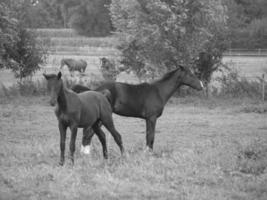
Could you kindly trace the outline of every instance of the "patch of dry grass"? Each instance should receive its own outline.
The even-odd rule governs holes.
[[[58,167],[59,153],[59,134],[57,128],[57,122],[53,112],[53,108],[48,105],[46,97],[36,97],[30,98],[19,97],[21,98],[0,104],[0,132],[1,136],[0,145],[0,199],[155,199],[248,199],[260,199],[265,200],[267,196],[267,172],[266,168],[267,154],[266,114],[236,112],[239,108],[232,104],[228,107],[219,105],[211,107],[204,105],[200,101],[188,103],[177,103],[167,105],[162,117],[158,121],[156,132],[155,150],[153,155],[143,153],[145,124],[141,119],[121,117],[114,114],[115,124],[122,136],[126,150],[126,157],[121,158],[119,150],[112,137],[107,133],[109,153],[109,159],[104,162],[100,144],[94,136],[91,156],[80,155],[81,130],[76,141],[75,164],[72,168],[68,163],[62,167]]]

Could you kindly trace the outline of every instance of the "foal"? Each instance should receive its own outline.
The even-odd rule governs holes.
[[[103,125],[107,128],[114,138],[115,141],[119,147],[122,155],[124,151],[121,136],[115,128],[113,123],[112,114],[112,110],[110,104],[107,99],[104,95],[98,92],[94,91],[90,91],[79,94],[73,92],[64,87],[63,82],[61,78],[61,71],[57,74],[43,74],[47,81],[48,89],[50,92],[50,96],[51,98],[50,103],[52,106],[56,105],[55,113],[57,117],[58,121],[58,126],[60,133],[60,147],[61,153],[59,165],[64,165],[65,139],[66,141],[66,129],[69,127],[71,131],[70,146],[70,152],[69,157],[74,165],[74,160],[75,142],[78,128],[83,128],[83,136],[91,138],[93,133],[90,129],[92,128],[97,135],[102,145],[104,158],[107,159],[107,151],[106,140],[105,135],[101,129],[98,123],[101,121]]]

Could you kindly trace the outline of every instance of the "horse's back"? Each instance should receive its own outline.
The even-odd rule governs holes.
[[[105,95],[102,93],[95,91],[88,91],[78,94],[79,97],[84,107],[94,107],[98,109],[110,109],[111,111],[110,105]]]
[[[111,103],[113,111],[118,114],[123,116],[144,117],[149,115],[148,111],[156,109],[160,103],[158,100],[160,99],[159,94],[157,88],[148,83],[144,83],[136,85],[127,84],[127,83],[114,82],[110,82],[102,85],[96,90],[101,90],[108,89],[111,94],[109,100]]]
[[[86,91],[90,91],[91,89],[88,87],[78,84],[75,85],[71,87],[72,88],[70,89],[76,93],[81,93]]]

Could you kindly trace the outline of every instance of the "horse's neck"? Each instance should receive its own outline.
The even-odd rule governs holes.
[[[61,89],[60,89],[57,101],[58,103],[59,109],[64,112],[67,110],[67,100],[65,92],[65,89],[62,83]]]
[[[71,109],[70,107],[71,103],[68,101],[72,101],[70,100],[73,99],[73,95],[76,95],[74,94],[66,88],[65,88],[63,84],[62,84],[58,97],[57,101],[60,109],[61,111],[66,112],[66,111]]]
[[[177,73],[175,73],[169,77],[165,79],[161,79],[152,83],[158,88],[162,101],[163,99],[164,104],[166,103],[173,94],[178,87],[180,87],[181,83],[178,79],[180,79],[179,78]]]

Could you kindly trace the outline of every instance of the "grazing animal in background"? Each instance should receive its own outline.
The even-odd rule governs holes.
[[[104,57],[102,58],[100,58],[100,60],[101,64],[100,69],[105,80],[108,81],[115,81],[117,76],[119,73],[119,72],[116,68],[114,60],[110,60]]]
[[[73,164],[74,160],[75,142],[78,128],[83,128],[83,138],[89,138],[93,137],[90,134],[96,133],[102,145],[103,149],[103,155],[106,160],[108,156],[107,151],[106,140],[104,132],[100,128],[99,123],[101,122],[113,136],[115,141],[119,147],[122,154],[124,150],[122,142],[121,136],[115,128],[113,123],[112,114],[112,110],[110,104],[105,96],[99,92],[93,91],[89,91],[78,94],[70,90],[65,87],[61,78],[61,71],[57,74],[43,74],[47,81],[48,89],[50,93],[50,103],[52,106],[56,105],[55,113],[57,117],[58,121],[58,126],[60,133],[60,145],[61,155],[59,164],[64,165],[65,139],[66,141],[66,129],[69,127],[71,131],[70,146],[70,158]],[[91,127],[95,132],[90,131]]]
[[[87,66],[87,62],[85,60],[81,59],[75,60],[76,59],[67,58],[63,58],[61,61],[60,69],[61,69],[66,65],[71,73],[75,72],[73,71],[79,71],[77,72],[84,73],[85,71]]]
[[[144,83],[136,85],[126,84],[128,83],[112,82],[106,82],[96,89],[96,91],[106,90],[110,90],[110,94],[106,96],[108,98],[114,113],[124,116],[131,117],[135,117],[145,119],[146,123],[146,143],[148,151],[152,151],[154,142],[156,121],[161,115],[163,111],[164,107],[169,99],[178,88],[183,85],[186,85],[198,90],[203,90],[203,83],[187,68],[183,66],[179,66],[178,68],[167,73],[161,78],[151,83]],[[84,142],[85,143],[90,144],[90,141]],[[92,139],[87,137],[87,139],[91,140]]]

